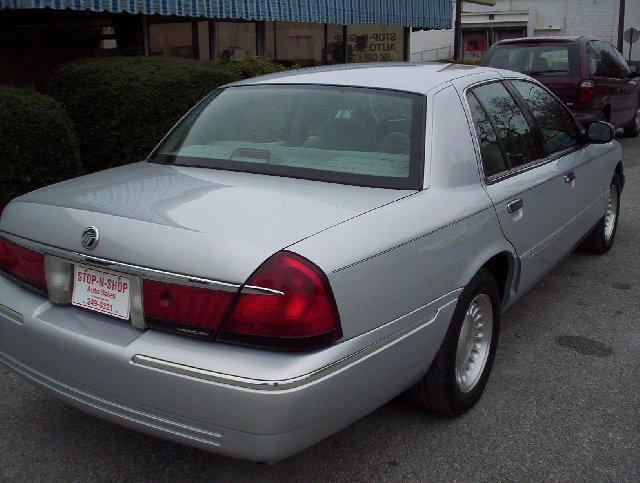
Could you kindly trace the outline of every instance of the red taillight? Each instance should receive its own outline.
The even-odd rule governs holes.
[[[589,104],[592,100],[595,94],[595,85],[593,81],[587,80],[583,80],[579,86],[578,99],[580,106],[585,106]]]
[[[219,336],[220,340],[257,346],[276,347],[286,349],[300,349],[313,347],[341,338],[341,330],[334,298],[328,281],[321,269],[305,258],[290,252],[278,252],[257,269],[245,284],[249,286],[273,289],[274,294],[241,293],[224,323]]]
[[[143,280],[143,294],[144,314],[149,326],[205,337],[212,337],[219,327],[235,293],[218,291],[147,280]]]
[[[0,269],[11,275],[17,279],[27,284],[35,287],[46,292],[46,284],[43,255],[37,252],[33,251],[4,239],[0,238]]]

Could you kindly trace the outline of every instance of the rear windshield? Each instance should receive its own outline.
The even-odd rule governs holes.
[[[176,127],[151,156],[150,162],[248,172],[375,187],[401,189],[420,189],[422,184],[424,127],[424,96],[394,91],[348,87],[282,85],[229,87],[214,93],[202,102]]]
[[[578,75],[579,69],[577,44],[559,43],[560,44],[545,43],[536,45],[518,44],[494,45],[487,53],[483,59],[482,64],[488,66],[520,72],[530,75],[551,76],[571,76]]]

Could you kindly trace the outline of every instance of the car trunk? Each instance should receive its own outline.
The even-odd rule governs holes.
[[[171,272],[241,284],[270,255],[320,231],[412,193],[408,191],[378,189],[200,168],[188,168],[138,163],[68,181],[42,189],[20,197],[6,208],[0,223],[0,230],[52,246],[110,260]],[[100,231],[100,241],[91,252],[82,246],[81,235],[88,226],[95,226]]]

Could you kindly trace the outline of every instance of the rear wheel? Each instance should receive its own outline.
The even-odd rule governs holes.
[[[604,215],[582,244],[582,248],[590,252],[597,254],[603,254],[610,250],[614,242],[618,224],[620,201],[621,180],[616,173],[611,183],[606,211]]]
[[[640,107],[637,111],[635,116],[631,123],[624,127],[624,132],[625,136],[630,137],[638,137],[640,134]]]
[[[427,373],[409,392],[409,396],[418,406],[446,416],[458,416],[472,407],[481,397],[490,374],[498,341],[500,316],[499,301],[499,291],[495,279],[488,270],[481,269],[469,283],[460,296],[449,327],[442,344]]]

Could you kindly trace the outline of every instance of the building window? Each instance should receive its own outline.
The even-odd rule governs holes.
[[[290,65],[296,64],[303,67],[319,65],[323,63],[322,53],[325,43],[325,38],[324,25],[316,23],[294,22],[275,22],[273,39],[274,43],[273,51],[275,60]]]
[[[256,48],[256,23],[252,22],[246,22],[218,21],[215,26],[216,38],[216,49],[217,57],[224,60],[233,59],[240,60],[257,55]]]
[[[404,27],[399,27],[372,25],[367,26],[351,25],[347,27],[347,38],[348,62],[384,62],[403,61],[405,58],[405,42]]]
[[[191,21],[185,22],[164,22],[160,23],[156,22],[149,24],[149,51],[151,56],[164,56],[194,58],[194,51],[192,25]]]

